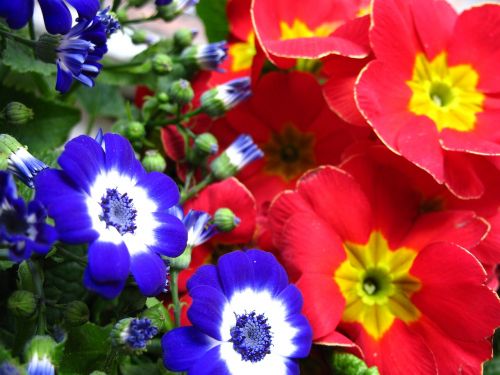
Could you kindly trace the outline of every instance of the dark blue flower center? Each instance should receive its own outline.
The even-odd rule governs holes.
[[[29,228],[29,224],[26,221],[25,217],[23,216],[13,208],[8,209],[0,209],[0,227],[4,227],[6,232],[11,235],[15,235],[26,234]]]
[[[146,346],[148,341],[152,339],[158,332],[157,327],[153,326],[151,320],[147,318],[141,319],[133,319],[130,323],[126,340],[127,345],[131,348],[137,350],[144,349]]]
[[[124,235],[126,233],[134,233],[136,226],[135,221],[137,214],[137,212],[132,202],[133,200],[127,196],[127,193],[121,194],[115,189],[107,189],[106,195],[102,197],[100,204],[102,208],[102,214],[99,218],[105,222],[107,227],[112,226],[116,228],[120,234]]]
[[[250,313],[237,316],[236,325],[230,330],[231,340],[234,350],[239,353],[244,361],[257,362],[261,361],[267,354],[270,354],[270,348],[272,344],[272,336],[270,331],[271,327],[267,322],[267,318],[262,314],[257,315],[254,311]]]

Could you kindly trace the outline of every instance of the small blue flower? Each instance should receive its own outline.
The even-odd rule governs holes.
[[[40,358],[37,352],[32,357],[28,365],[27,375],[55,375],[55,369],[48,356],[44,355]]]
[[[153,326],[151,320],[147,318],[141,319],[133,319],[130,323],[128,329],[124,335],[124,341],[131,349],[136,350],[140,350],[145,348],[149,340],[150,340],[159,333],[157,327]]]
[[[99,9],[100,5],[99,0],[38,0],[42,11],[47,31],[52,34],[65,34],[70,30],[72,23],[72,17],[66,3],[75,8],[81,18],[92,19]],[[0,3],[0,17],[6,18],[8,25],[14,29],[19,29],[25,26],[33,16],[34,6],[34,0],[2,0]]]
[[[210,168],[215,177],[220,180],[230,177],[234,175],[250,163],[263,157],[265,155],[262,151],[253,141],[252,137],[243,133],[220,155],[212,161]]]
[[[37,201],[31,201],[27,206],[22,198],[18,198],[15,184],[12,175],[6,172],[0,171],[0,246],[9,248],[9,257],[14,261],[19,262],[30,257],[33,252],[40,254],[46,254],[51,248],[57,237],[55,229],[44,222],[47,216],[43,206]]]
[[[121,26],[119,22],[113,15],[109,14],[110,7],[108,6],[107,8],[100,10],[97,14],[97,16],[106,29],[106,33],[108,37],[117,31],[121,28]]]
[[[228,49],[226,41],[222,41],[203,45],[194,45],[184,49],[180,57],[186,63],[197,67],[203,70],[222,71],[219,66],[227,57],[227,53]]]
[[[89,243],[87,268],[84,279],[85,286],[107,298],[113,298],[120,294],[131,271],[142,293],[148,296],[156,295],[164,289],[167,272],[165,263],[160,256],[177,257],[185,250],[187,239],[186,229],[179,219],[167,212],[179,199],[179,191],[174,181],[164,174],[157,172],[146,173],[128,141],[124,137],[113,134],[106,134],[102,145],[89,136],[80,136],[68,142],[58,161],[63,170],[46,169],[35,178],[36,197],[45,204],[54,221],[61,240],[72,244]]]
[[[20,373],[16,366],[15,366],[8,362],[3,362],[0,366],[0,375],[20,375]]]
[[[290,285],[284,269],[271,254],[260,250],[250,250],[245,252],[237,251],[222,256],[219,260],[217,266],[209,265],[199,268],[188,283],[188,289],[193,301],[188,311],[188,317],[193,326],[177,328],[165,334],[162,341],[164,365],[171,371],[187,371],[190,375],[204,374],[237,375],[264,374],[299,374],[298,359],[308,356],[312,342],[312,330],[307,320],[301,313],[303,301],[300,292],[294,285]]]
[[[94,80],[101,71],[102,66],[99,62],[107,51],[107,35],[114,28],[113,23],[104,16],[97,15],[91,19],[81,19],[62,39],[56,49],[57,57],[56,61],[57,71],[56,89],[63,94],[69,90],[74,78],[85,85],[90,87],[94,87]],[[102,23],[103,20],[108,23]]]
[[[215,87],[203,93],[200,99],[201,103],[201,108],[208,114],[213,117],[221,116],[227,111],[231,109],[251,96],[251,82],[249,77],[240,77],[232,80],[224,84]]]
[[[210,224],[212,217],[206,212],[195,210],[190,210],[185,217],[182,208],[178,206],[174,206],[168,212],[179,218],[183,223],[187,231],[187,246],[193,248],[204,243],[218,233],[214,224]]]

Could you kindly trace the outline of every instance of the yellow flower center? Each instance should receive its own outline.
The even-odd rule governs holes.
[[[231,71],[235,72],[250,69],[252,64],[253,58],[256,53],[255,42],[255,36],[253,32],[250,32],[246,42],[236,43],[232,44],[229,48],[229,53],[232,57]]]
[[[346,251],[347,257],[334,274],[334,279],[346,301],[346,306],[342,318],[344,322],[357,322],[361,324],[369,335],[378,341],[389,330],[395,319],[399,319],[406,323],[414,322],[421,314],[411,301],[410,296],[421,287],[418,279],[410,275],[409,271],[417,254],[414,250],[407,248],[402,248],[391,250],[386,240],[380,232],[374,231],[366,244],[345,243],[344,247]]]
[[[412,91],[412,96],[408,105],[409,110],[417,115],[425,115],[434,121],[438,131],[448,128],[464,132],[474,130],[477,114],[483,110],[484,94],[477,90],[477,84],[480,77],[471,65],[464,64],[449,67],[447,63],[447,56],[444,51],[431,61],[422,53],[417,54],[414,66],[412,79],[406,82]]]
[[[315,165],[314,150],[313,151],[314,139],[314,134],[308,133],[303,133],[290,124],[286,124],[281,133],[273,133],[267,143],[262,146],[266,160],[265,171],[270,174],[279,175],[288,181],[296,177]]]
[[[291,26],[284,21],[280,22],[281,36],[281,40],[285,40],[302,38],[321,37],[325,37],[329,35],[339,26],[339,22],[327,23],[323,24],[316,28],[317,29],[312,30],[303,22],[297,19],[296,18]]]

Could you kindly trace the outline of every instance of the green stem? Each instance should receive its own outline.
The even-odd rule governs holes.
[[[96,120],[96,116],[95,115],[91,115],[87,124],[86,131],[86,135],[91,135],[92,131],[94,125]]]
[[[207,186],[214,181],[214,177],[212,174],[208,174],[199,184],[196,185],[188,191],[186,192],[182,192],[180,202],[179,204],[184,204],[187,200],[191,198],[197,194]]]
[[[74,254],[70,251],[60,246],[57,246],[57,252],[64,256],[65,257],[77,262],[78,263],[85,266],[87,265],[87,262],[83,259],[77,255]]]
[[[0,30],[0,35],[10,38],[31,48],[34,48],[36,44],[36,41],[26,39],[17,35],[10,33],[1,29]]]
[[[188,119],[201,113],[202,111],[200,107],[195,110],[187,113],[183,115],[176,116],[171,118],[152,122],[148,122],[147,126],[153,126],[153,127],[169,125],[176,124],[178,124]],[[195,136],[193,132],[189,129],[185,128],[188,133],[191,137]]]
[[[145,63],[143,62],[145,61],[139,61],[141,62],[136,61],[135,62],[131,62],[119,64],[105,64],[103,67],[103,69],[110,70],[116,70],[139,66]]]
[[[113,2],[111,10],[112,12],[116,12],[120,6],[121,4],[121,0],[113,0]]]
[[[180,327],[181,307],[178,290],[178,271],[172,268],[171,273],[171,280],[170,287],[174,309],[174,317],[175,327]]]
[[[42,335],[45,334],[46,330],[45,309],[46,310],[45,302],[45,298],[43,289],[43,285],[42,276],[40,273],[38,268],[31,259],[27,259],[27,263],[30,270],[35,288],[36,293],[39,299],[38,313],[37,332],[38,335]]]
[[[131,19],[123,21],[121,23],[122,26],[130,24],[133,24],[147,22],[155,20],[159,18],[159,16],[160,15],[156,14],[149,17],[135,19]]]
[[[29,32],[30,38],[32,41],[36,41],[36,37],[34,28],[33,19],[30,19],[29,24]]]

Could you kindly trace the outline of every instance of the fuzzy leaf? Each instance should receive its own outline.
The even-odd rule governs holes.
[[[203,22],[208,40],[211,42],[215,42],[227,39],[229,31],[228,20],[227,21],[226,8],[227,0],[201,0],[197,6],[197,13]]]
[[[48,76],[56,73],[56,66],[53,64],[48,64],[36,59],[32,51],[29,47],[8,39],[6,42],[6,46],[2,56],[2,62],[13,70],[20,73],[36,73],[46,76]]]

